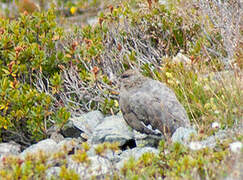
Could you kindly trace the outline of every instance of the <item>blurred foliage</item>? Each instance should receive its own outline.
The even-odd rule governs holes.
[[[221,143],[220,147],[221,151],[214,150],[206,148],[198,151],[192,151],[187,148],[179,143],[169,144],[161,140],[159,148],[160,150],[159,156],[157,156],[152,153],[146,153],[141,156],[137,161],[133,158],[130,158],[124,165],[121,171],[124,176],[123,178],[134,179],[144,178],[145,179],[157,179],[161,177],[171,179],[203,179],[206,177],[210,177],[210,179],[217,179],[223,175],[226,171],[226,167],[222,164],[226,162],[229,155],[229,151],[224,149],[228,144],[222,145]],[[214,170],[217,168],[217,171]]]
[[[72,147],[68,147],[65,145],[61,147],[59,152],[46,152],[40,151],[32,154],[28,154],[22,158],[14,156],[8,156],[3,158],[0,170],[0,178],[8,180],[15,179],[57,179],[72,180],[85,179],[88,177],[86,173],[84,178],[74,170],[69,168],[68,165],[70,165],[70,157],[74,163],[86,169],[87,169],[87,173],[93,174],[91,166],[93,162],[92,162],[87,155],[90,148],[88,143],[84,142],[79,145],[78,149],[70,156],[67,155],[72,151]],[[105,152],[110,151],[113,153],[118,150],[118,143],[105,143],[100,145],[95,149],[95,153],[101,158],[108,158]],[[55,174],[48,173],[48,168],[57,168],[58,170],[57,163],[60,168]],[[110,167],[113,176],[116,172],[114,167]],[[98,172],[98,169],[94,170]],[[47,173],[49,175],[47,178]],[[76,143],[74,141],[72,143]]]
[[[179,16],[175,10],[177,3],[174,4],[175,1],[168,2],[168,5],[162,4],[161,5],[158,1],[152,2],[151,9],[147,2],[142,1],[139,0],[135,1],[126,1],[117,7],[109,6],[110,11],[106,14],[100,14],[100,19],[104,21],[103,26],[107,21],[107,26],[118,23],[122,33],[126,29],[126,25],[131,26],[129,27],[137,28],[141,31],[143,35],[142,39],[145,38],[150,40],[152,46],[156,49],[160,48],[163,49],[164,55],[172,56],[183,50],[184,54],[190,51],[195,48],[200,49],[197,42],[197,47],[190,43],[195,43],[200,40],[201,41],[203,40],[198,38],[198,34],[200,34],[201,29],[199,23],[195,23],[193,24],[183,19],[183,17]],[[125,36],[128,34],[124,34]]]
[[[111,179],[157,179],[161,178],[172,179],[205,179],[206,177],[214,180],[224,178],[231,172],[237,155],[229,151],[228,146],[233,141],[229,140],[222,142],[218,142],[215,148],[205,148],[195,151],[193,151],[179,143],[172,143],[161,141],[158,148],[159,153],[155,154],[151,152],[146,152],[137,159],[131,157],[126,161],[121,169],[118,169],[112,164],[107,174],[102,174],[102,178]],[[67,147],[63,146],[59,152],[47,152],[45,153],[41,151],[33,154],[29,154],[22,158],[11,156],[4,157],[1,164],[3,168],[0,169],[0,177],[4,179],[12,179],[16,178],[21,179],[83,179],[88,176],[84,177],[73,169],[69,169],[70,161],[70,156],[73,162],[79,164],[81,168],[85,167],[88,173],[92,174],[92,163],[95,162],[91,160],[87,154],[90,148],[88,144],[84,141],[72,155],[68,155],[72,148],[68,149]],[[101,159],[108,159],[110,152],[115,153],[118,149],[118,143],[107,143],[107,142],[97,146],[95,149],[95,154]],[[57,168],[57,163],[59,167],[53,175],[48,172],[48,168]],[[47,178],[46,174],[50,174]],[[239,175],[235,174],[235,178]],[[99,178],[94,176],[93,178]]]

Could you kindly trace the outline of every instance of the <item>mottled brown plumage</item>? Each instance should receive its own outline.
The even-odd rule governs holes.
[[[138,71],[134,70],[128,70],[122,74],[121,79],[120,99],[119,102],[122,113],[125,120],[129,126],[138,131],[142,133],[154,135],[170,135],[179,127],[186,127],[190,124],[185,110],[179,102],[176,97],[173,91],[164,84],[158,81],[147,78],[141,75]]]

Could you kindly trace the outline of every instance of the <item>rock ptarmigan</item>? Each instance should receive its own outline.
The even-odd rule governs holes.
[[[170,136],[174,133],[177,128],[182,127],[189,127],[190,125],[189,119],[185,110],[183,106],[179,102],[176,97],[173,91],[164,84],[158,81],[142,76],[138,71],[134,70],[128,70],[121,75],[121,79],[120,97],[119,104],[124,118],[128,125],[139,132],[150,135],[159,135]]]

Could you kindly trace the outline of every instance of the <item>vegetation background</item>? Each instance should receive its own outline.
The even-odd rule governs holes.
[[[161,152],[159,156],[155,157],[150,154],[145,155],[137,162],[131,159],[120,172],[114,172],[112,178],[127,178],[131,179],[164,177],[169,179],[180,178],[190,179],[196,177],[203,179],[217,179],[228,174],[236,157],[228,151],[229,143],[235,140],[242,141],[243,137],[242,132],[242,82],[243,53],[242,48],[243,18],[242,4],[241,0],[224,1],[212,0],[208,1],[198,0],[129,0],[123,1],[113,0],[74,0],[70,1],[60,0],[53,1],[37,0],[20,0],[16,1],[2,0],[0,6],[0,142],[8,142],[12,140],[26,147],[50,136],[48,129],[54,126],[61,130],[67,122],[70,116],[77,116],[83,113],[98,109],[105,114],[116,114],[119,110],[118,102],[119,96],[119,89],[116,78],[126,69],[135,68],[139,69],[144,75],[163,82],[173,89],[180,101],[186,109],[192,124],[199,131],[199,137],[192,137],[197,140],[201,140],[219,131],[212,128],[212,123],[217,122],[222,130],[228,129],[232,130],[232,134],[228,141],[220,145],[215,149],[206,149],[196,152],[192,152],[180,145],[161,142],[160,148]],[[16,177],[28,177],[28,173],[16,169],[20,169],[24,166],[20,164],[0,171],[0,177],[9,173]],[[42,177],[45,169],[32,168],[40,165],[41,156],[29,171],[38,171],[37,176]],[[68,179],[69,172],[64,168],[62,174],[63,179]],[[169,154],[164,153],[165,148],[170,149]],[[11,159],[10,164],[16,161]]]

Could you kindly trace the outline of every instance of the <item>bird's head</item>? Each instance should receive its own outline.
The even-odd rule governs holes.
[[[126,71],[120,76],[119,80],[120,82],[120,87],[123,88],[127,89],[132,88],[135,86],[139,85],[142,82],[144,82],[144,78],[146,78],[141,75],[143,74],[140,74],[138,70],[135,70],[131,69]]]

